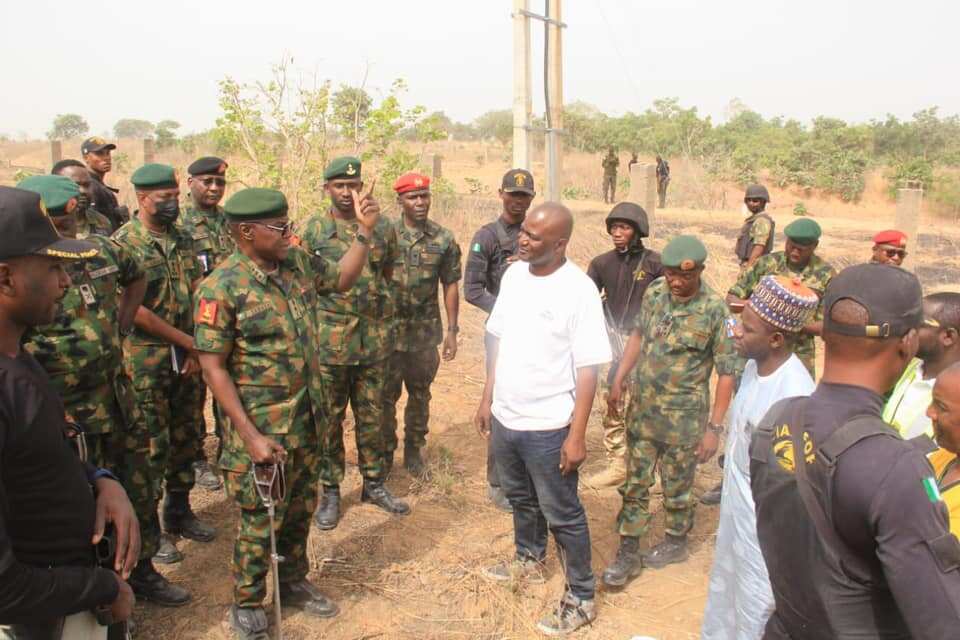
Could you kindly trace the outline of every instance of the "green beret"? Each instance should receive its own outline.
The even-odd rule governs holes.
[[[150,163],[142,166],[135,171],[131,177],[131,182],[137,191],[142,191],[175,188],[179,187],[179,179],[176,172],[172,166],[155,163]]]
[[[671,239],[662,251],[662,266],[670,268],[674,268],[686,271],[691,271],[703,265],[707,257],[707,249],[700,240],[693,236],[687,235],[680,235]]]
[[[787,238],[800,245],[811,245],[817,242],[821,236],[822,230],[818,223],[809,218],[801,218],[791,223],[784,228],[784,232]]]
[[[49,214],[54,216],[67,214],[66,207],[70,200],[78,197],[80,193],[78,185],[68,178],[58,175],[38,175],[25,178],[17,184],[17,188],[37,193],[41,198]]]
[[[328,165],[324,171],[324,180],[329,180],[342,177],[349,178],[361,178],[361,160],[352,156],[343,156],[334,159]]]
[[[224,206],[224,211],[227,218],[234,222],[243,222],[282,217],[288,214],[288,203],[283,193],[274,189],[260,188],[248,188],[237,192],[228,199]]]

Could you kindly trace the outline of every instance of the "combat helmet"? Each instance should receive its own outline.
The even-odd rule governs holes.
[[[609,213],[605,221],[608,233],[613,222],[618,221],[626,222],[634,227],[637,233],[637,237],[642,238],[649,236],[649,223],[647,214],[645,210],[637,204],[629,202],[620,202]]]
[[[765,186],[757,184],[751,184],[746,189],[744,197],[744,200],[752,198],[762,199],[769,204],[770,200],[770,196]]]

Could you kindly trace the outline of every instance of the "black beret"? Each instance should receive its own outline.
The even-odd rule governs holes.
[[[188,166],[187,171],[190,176],[203,175],[224,175],[228,165],[223,159],[211,156],[203,157],[196,160]]]

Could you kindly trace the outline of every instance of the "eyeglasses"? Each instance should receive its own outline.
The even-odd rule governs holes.
[[[900,257],[901,259],[905,258],[907,254],[906,250],[902,249],[883,249],[885,255],[889,258]]]
[[[295,229],[295,222],[288,222],[281,225],[277,225],[260,222],[251,222],[251,224],[262,226],[281,234],[282,235],[292,234]]]
[[[225,178],[215,177],[208,177],[200,179],[201,184],[207,187],[210,187],[214,185],[222,187],[226,186],[226,182]]]

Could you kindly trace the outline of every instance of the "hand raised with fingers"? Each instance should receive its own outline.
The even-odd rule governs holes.
[[[374,178],[368,187],[361,192],[351,189],[355,215],[358,222],[368,234],[372,232],[379,218],[381,208],[372,194],[376,184],[376,178]]]

